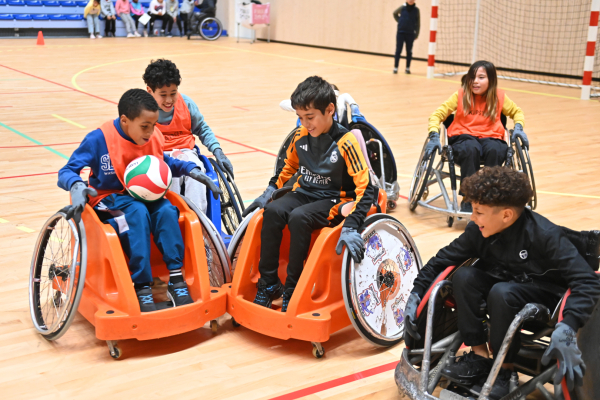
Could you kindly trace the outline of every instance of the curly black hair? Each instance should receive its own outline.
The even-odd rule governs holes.
[[[306,110],[310,107],[320,110],[324,114],[330,103],[336,104],[336,98],[334,90],[330,84],[322,78],[318,76],[312,76],[299,84],[291,96],[291,104],[294,109],[301,109]]]
[[[465,194],[465,201],[491,206],[522,208],[531,200],[533,193],[528,177],[524,173],[513,170],[507,167],[496,166],[494,167],[485,167],[481,169],[473,175],[463,180],[461,187],[461,191]]]
[[[175,64],[172,61],[164,59],[160,59],[156,60],[152,60],[150,64],[147,67],[143,75],[143,79],[147,86],[151,88],[152,91],[173,84],[180,86],[182,78],[179,71]]]
[[[118,107],[119,116],[124,115],[130,120],[133,120],[139,116],[144,109],[153,112],[158,111],[158,105],[153,96],[146,91],[141,89],[130,89],[123,94],[119,100]]]

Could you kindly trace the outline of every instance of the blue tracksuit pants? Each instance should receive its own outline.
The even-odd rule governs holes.
[[[143,203],[126,194],[112,194],[104,199],[94,208],[103,222],[111,225],[118,234],[123,250],[129,259],[129,266],[133,283],[148,283],[153,281],[150,260],[151,248],[150,235],[152,233],[155,244],[163,255],[163,259],[170,270],[182,268],[184,253],[184,245],[178,222],[179,210],[166,199],[162,199],[151,203]]]

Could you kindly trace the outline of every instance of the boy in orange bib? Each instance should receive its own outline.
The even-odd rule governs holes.
[[[179,210],[165,198],[152,202],[144,203],[133,198],[125,191],[124,172],[130,162],[141,156],[150,155],[163,159],[170,168],[173,176],[186,175],[209,186],[216,199],[221,192],[203,172],[193,163],[174,159],[164,154],[165,141],[161,132],[155,127],[158,117],[158,105],[152,96],[140,89],[131,89],[122,96],[118,104],[119,118],[108,121],[99,128],[89,133],[71,156],[67,164],[59,172],[58,186],[70,192],[72,203],[69,214],[78,222],[89,195],[89,202],[103,222],[111,225],[118,234],[123,250],[129,261],[128,265],[142,312],[156,311],[150,284],[153,280],[150,261],[150,233],[159,249],[170,272],[168,291],[175,307],[193,303],[182,275],[184,251],[183,240],[178,222]],[[80,177],[81,169],[90,166],[89,188]]]
[[[506,158],[508,146],[504,139],[505,130],[500,119],[501,114],[510,117],[515,123],[513,138],[520,137],[524,144],[528,147],[527,137],[523,130],[524,122],[524,115],[521,109],[512,101],[508,97],[503,90],[497,88],[497,76],[495,67],[492,63],[485,61],[478,61],[471,65],[467,74],[462,77],[462,87],[456,92],[429,117],[429,136],[430,140],[426,148],[426,157],[436,150],[441,151],[441,145],[439,135],[440,124],[456,110],[455,118],[448,130],[448,144],[452,146],[456,162],[461,166],[461,181],[467,177],[472,175],[480,169],[480,159],[484,159],[484,166],[494,166],[503,165]],[[461,205],[461,211],[472,212],[472,206],[464,201]]]
[[[231,162],[224,154],[213,132],[204,119],[195,102],[185,95],[178,92],[178,88],[181,83],[180,73],[175,64],[169,60],[161,59],[151,62],[146,69],[143,78],[149,92],[159,104],[159,115],[157,127],[163,134],[165,138],[165,151],[173,157],[193,162],[204,172],[204,166],[195,149],[195,134],[209,151],[213,153],[219,167],[233,179],[233,168]],[[171,190],[179,194],[183,194],[198,206],[202,212],[206,212],[207,207],[206,196],[206,187],[195,180],[183,177],[173,179]]]

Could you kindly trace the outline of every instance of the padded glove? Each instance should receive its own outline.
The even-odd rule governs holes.
[[[344,244],[345,245],[355,263],[360,263],[364,257],[365,249],[364,242],[360,234],[354,228],[348,227],[343,227],[341,233],[340,238],[336,247],[336,252],[339,256],[342,252]]]
[[[215,184],[210,177],[209,177],[199,168],[197,167],[192,169],[189,173],[189,177],[205,185],[212,193],[214,199],[217,200],[222,192]]]
[[[234,179],[233,168],[232,164],[229,159],[225,156],[221,148],[217,148],[213,153],[216,159],[217,163],[222,170],[227,173],[227,174],[232,180]]]
[[[425,158],[427,158],[437,149],[438,155],[441,151],[441,149],[440,136],[438,132],[433,131],[429,133],[429,140],[427,144],[426,143],[425,154]]]
[[[517,123],[514,128],[512,136],[512,140],[515,141],[517,137],[521,138],[523,145],[527,148],[529,148],[529,144],[527,136],[523,130],[522,124],[518,123]]]
[[[96,190],[87,186],[84,182],[78,181],[73,184],[70,189],[71,199],[72,204],[64,208],[63,210],[66,214],[66,218],[69,219],[73,218],[78,224],[81,219],[81,215],[83,211],[88,200],[88,194],[92,197],[99,196]]]
[[[414,293],[411,293],[406,304],[404,312],[404,334],[405,342],[409,336],[420,341],[421,337],[417,330],[418,329],[416,324],[417,316],[417,310],[421,300],[418,294]]]
[[[256,209],[264,208],[270,199],[272,194],[276,189],[275,187],[269,185],[263,193],[251,203],[249,207],[246,208],[242,214],[243,218],[254,211]]]
[[[554,331],[551,336],[551,342],[541,360],[542,364],[546,365],[554,358],[558,359],[559,365],[554,380],[555,385],[559,385],[563,378],[566,377],[567,386],[569,391],[573,390],[574,386],[582,386],[586,367],[582,359],[582,354],[577,345],[576,336],[576,332],[567,324],[560,322],[556,326]]]

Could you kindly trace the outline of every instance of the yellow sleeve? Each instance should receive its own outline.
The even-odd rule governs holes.
[[[440,124],[451,114],[457,109],[458,103],[458,91],[457,91],[437,109],[433,112],[429,118],[428,132],[433,132],[431,131],[440,132]]]
[[[84,12],[84,18],[87,18],[87,16],[93,7],[93,0],[90,0],[86,6],[85,5]]]
[[[515,124],[520,123],[524,129],[525,126],[524,121],[524,114],[522,110],[505,94],[504,98],[504,102],[503,106],[502,113],[513,120]]]

